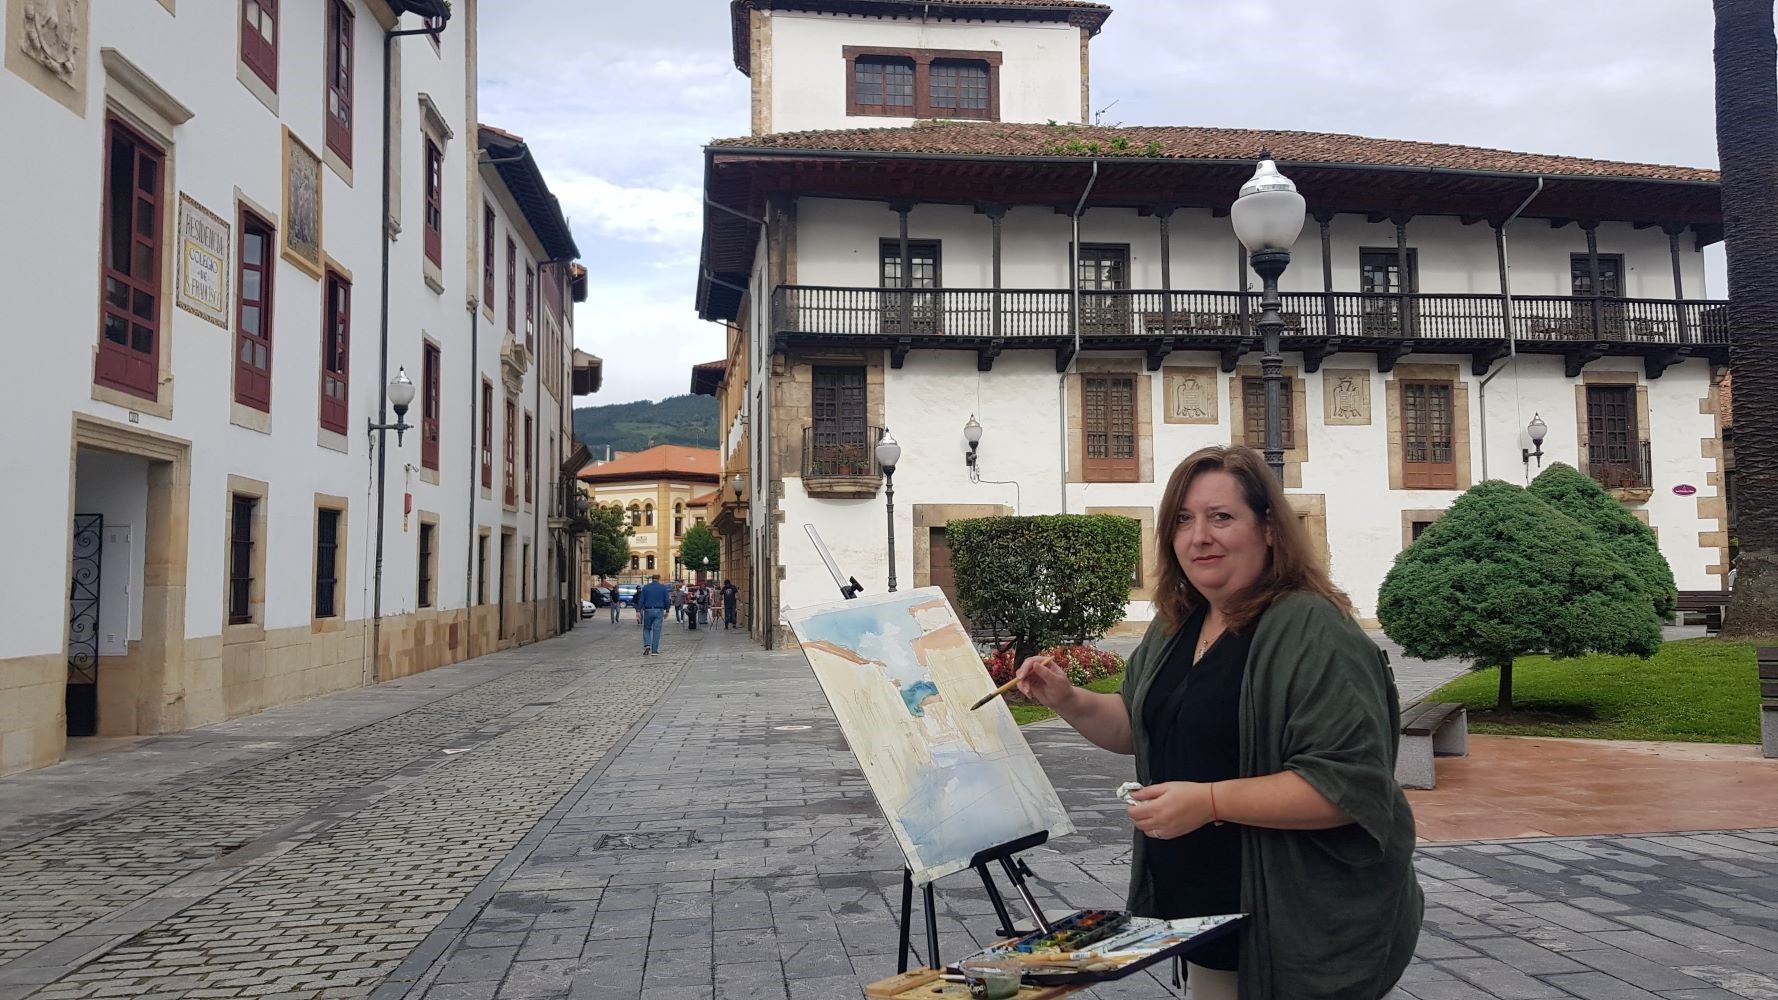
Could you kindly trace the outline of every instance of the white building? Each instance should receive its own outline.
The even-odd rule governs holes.
[[[24,346],[0,393],[0,414],[15,431],[0,456],[10,553],[0,577],[0,774],[57,761],[67,736],[173,732],[316,694],[407,674],[560,631],[573,560],[556,486],[570,450],[570,235],[522,140],[476,125],[476,0],[335,0],[93,4],[63,0],[9,0],[0,107],[10,130],[32,136],[36,154],[9,156],[0,219],[9,247],[0,277]],[[400,371],[417,389],[401,439],[369,428],[396,419],[383,388]],[[393,51],[385,113],[384,52]]]
[[[937,3],[839,0],[733,0],[737,67],[752,74],[756,134],[706,148],[706,225],[697,304],[702,317],[734,323],[718,391],[734,427],[726,437],[725,473],[746,470],[749,487],[712,518],[746,566],[762,638],[777,642],[780,612],[837,596],[802,526],[815,524],[846,570],[874,591],[886,585],[885,497],[870,447],[885,426],[904,446],[895,481],[896,576],[901,585],[949,584],[948,521],[994,513],[1116,512],[1142,521],[1147,555],[1127,613],[1134,626],[1151,618],[1155,506],[1173,465],[1201,445],[1263,439],[1256,277],[1230,228],[1227,209],[1264,148],[1297,183],[1312,214],[1284,278],[1288,491],[1365,619],[1374,619],[1377,589],[1396,555],[1465,488],[1487,477],[1522,482],[1540,468],[1521,454],[1534,414],[1551,428],[1541,457],[1591,471],[1655,529],[1681,589],[1718,589],[1728,568],[1715,381],[1728,356],[1723,303],[1706,301],[1700,248],[1722,238],[1716,172],[1337,135],[1175,127],[1083,127],[1088,45],[1110,8],[1066,0]],[[979,465],[966,465],[965,424],[982,424]]]

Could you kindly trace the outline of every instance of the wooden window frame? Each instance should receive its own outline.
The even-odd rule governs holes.
[[[534,473],[533,453],[534,449],[534,424],[532,414],[527,410],[524,414],[524,436],[523,440],[524,452],[523,464],[524,474],[523,497],[526,505],[532,504],[534,497],[533,483]]]
[[[277,233],[274,226],[249,209],[243,208],[238,211],[236,342],[234,357],[234,402],[269,414],[273,356],[272,325],[274,310],[274,289]],[[249,231],[260,237],[260,261],[251,265],[245,256]],[[247,295],[247,277],[250,272],[258,274],[260,294],[256,299]],[[245,318],[248,308],[257,309],[257,333],[247,332]],[[256,363],[261,351],[265,359],[263,367]],[[247,353],[253,359],[242,358]]]
[[[1600,292],[1600,298],[1608,300],[1619,299],[1625,297],[1625,262],[1623,253],[1596,253],[1602,276],[1607,270],[1607,265],[1612,263],[1617,287],[1616,292]],[[1582,291],[1576,286],[1582,281],[1591,282],[1587,253],[1570,253],[1570,294],[1573,298],[1590,300],[1593,296],[1592,291]]]
[[[516,475],[517,405],[509,399],[505,401],[505,412],[504,491],[503,498],[505,507],[516,507],[518,495]]]
[[[536,271],[531,263],[527,262],[525,268],[525,342],[528,350],[534,350],[536,322]]]
[[[1264,400],[1264,377],[1241,375],[1241,399],[1244,420],[1242,444],[1263,452],[1265,447]],[[1295,448],[1295,422],[1292,378],[1286,377],[1280,381],[1282,437],[1282,447],[1285,452]],[[1257,421],[1249,418],[1249,394],[1257,390],[1259,412]]]
[[[507,260],[506,275],[506,312],[508,333],[516,336],[517,328],[517,301],[516,297],[517,285],[517,249],[515,241],[509,236],[506,241]]]
[[[323,505],[316,508],[315,527],[313,614],[314,619],[326,619],[342,617],[339,571],[339,557],[343,542],[340,536],[345,513],[337,508]],[[331,519],[332,540],[324,540],[323,526]]]
[[[417,606],[421,608],[431,608],[434,603],[434,585],[432,560],[436,552],[436,524],[422,518],[419,524],[417,539]]]
[[[1645,445],[1641,437],[1638,384],[1597,383],[1583,385],[1587,468],[1584,472],[1606,489],[1645,489],[1652,485],[1650,472],[1643,460],[1642,452]],[[1604,396],[1621,396],[1624,415],[1622,427],[1625,455],[1620,462],[1608,455],[1610,450],[1601,435],[1611,433],[1611,429],[1595,418],[1596,413],[1603,415]],[[1613,477],[1606,470],[1624,470]],[[1595,397],[1601,398],[1601,403],[1595,404]]]
[[[943,332],[943,242],[936,239],[908,239],[908,258],[915,260],[930,255],[932,263],[932,281],[931,285],[913,284],[907,288],[909,296],[909,327],[913,334],[938,334]],[[900,272],[909,265],[901,258],[899,238],[884,238],[879,240],[878,266],[879,288],[883,290],[880,301],[882,331],[886,333],[900,333],[902,324]],[[897,265],[897,275],[892,279],[886,266],[892,262]]]
[[[484,377],[481,383],[481,487],[486,490],[492,490],[493,476],[492,470],[493,438],[493,421],[492,417],[494,393],[492,382]]]
[[[477,543],[477,583],[476,604],[481,605],[488,604],[488,561],[490,537],[485,528],[478,536]]]
[[[329,0],[326,76],[325,145],[349,168],[352,164],[353,128],[353,78],[356,66],[355,51],[355,13],[349,0]]]
[[[241,61],[275,94],[278,88],[278,55],[281,38],[281,25],[278,8],[278,0],[240,0],[238,30]],[[268,42],[248,20],[248,10],[250,5],[260,10],[271,21],[273,36]]]
[[[425,255],[433,264],[442,266],[442,230],[443,208],[442,198],[443,182],[443,151],[429,133],[424,136],[426,175],[424,211],[424,227]]]
[[[160,145],[113,114],[106,118],[103,164],[100,294],[101,311],[94,374],[95,384],[157,402],[163,333],[162,316],[165,296],[166,152]],[[144,276],[112,266],[115,214],[114,198],[113,149],[120,142],[127,144],[130,161],[129,194],[127,248],[128,262],[148,261],[150,273]],[[106,334],[108,325],[121,322],[124,342],[117,343]],[[112,301],[106,291],[115,282],[126,300],[122,306]],[[145,234],[138,223],[144,208],[150,211],[153,220]],[[139,333],[146,334],[148,350],[144,352],[133,347]],[[144,167],[152,167],[153,179],[144,187]]]
[[[320,381],[319,423],[322,428],[341,434],[348,433],[350,397],[351,280],[330,267],[325,273],[322,313],[323,321]],[[338,367],[332,367],[330,353],[337,353]],[[341,300],[336,308],[335,302],[336,290]],[[332,390],[337,385],[337,394]]]
[[[1081,398],[1082,472],[1086,482],[1139,482],[1141,477],[1140,400],[1138,381],[1145,376],[1120,372],[1082,372]],[[1125,429],[1122,425],[1114,428],[1111,410],[1113,382],[1127,386],[1129,418],[1127,428],[1131,453],[1126,457],[1113,456],[1115,436]],[[1094,396],[1096,392],[1104,396],[1100,406],[1102,425],[1096,431],[1105,436],[1105,457],[1094,457],[1092,444],[1095,433],[1095,409]]]
[[[484,202],[483,237],[483,303],[491,312],[496,294],[496,239],[497,229],[495,212],[490,204]]]
[[[440,469],[440,435],[441,415],[442,351],[438,345],[430,342],[424,342],[420,396],[421,466],[435,472]]]
[[[846,115],[922,119],[942,118],[960,120],[1000,121],[1000,70],[1004,55],[995,51],[844,46],[842,51],[845,65]],[[988,107],[985,114],[957,115],[957,109],[938,109],[932,104],[931,65],[935,62],[975,62],[985,64],[988,70]],[[913,65],[913,106],[860,104],[857,83],[857,63],[861,59],[898,59],[911,61]]]
[[[1456,490],[1458,482],[1456,436],[1456,415],[1457,387],[1444,380],[1399,379],[1403,486],[1407,489]],[[1445,394],[1445,415],[1447,422],[1443,429],[1448,432],[1449,461],[1413,461],[1410,429],[1416,419],[1415,405],[1409,401],[1415,390],[1424,392],[1429,450],[1434,447],[1439,428],[1433,425],[1436,407],[1432,402],[1434,393],[1441,391]]]
[[[870,426],[870,374],[867,364],[852,365],[813,365],[810,371],[810,430],[809,445],[814,454],[810,456],[817,468],[828,469],[840,463],[862,470],[875,469]],[[854,389],[859,394],[855,401],[844,398]],[[856,413],[847,413],[854,406]],[[832,413],[823,412],[831,406]]]
[[[254,550],[256,543],[254,528],[258,505],[263,499],[257,496],[236,492],[231,494],[229,550],[229,583],[227,615],[226,622],[230,625],[252,624],[254,620],[253,610]]]

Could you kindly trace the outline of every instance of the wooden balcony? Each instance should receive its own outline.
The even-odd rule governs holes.
[[[1283,294],[1284,350],[1304,353],[1307,371],[1316,371],[1323,356],[1339,351],[1375,352],[1385,372],[1405,353],[1469,354],[1478,376],[1508,351],[1508,329],[1520,352],[1564,355],[1571,378],[1588,362],[1609,355],[1643,356],[1650,378],[1688,356],[1727,360],[1728,336],[1726,301],[1532,296],[1512,296],[1510,314],[1501,294],[1290,293]],[[1072,293],[1066,289],[902,289],[785,285],[774,290],[774,345],[816,344],[887,347],[896,368],[913,348],[975,350],[981,371],[1006,349],[1054,349],[1058,372],[1066,368],[1074,347]],[[1221,354],[1224,371],[1233,371],[1242,355],[1258,349],[1259,296],[1257,292],[1124,290],[1082,292],[1078,308],[1082,349],[1145,351],[1153,371],[1172,350],[1213,350]]]

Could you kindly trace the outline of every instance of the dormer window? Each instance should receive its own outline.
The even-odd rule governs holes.
[[[848,46],[843,49],[848,66],[847,115],[854,116],[999,120],[999,52],[899,49]]]

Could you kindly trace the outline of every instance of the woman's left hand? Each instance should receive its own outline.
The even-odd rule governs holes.
[[[1147,786],[1130,792],[1136,803],[1128,807],[1127,812],[1137,829],[1153,839],[1173,839],[1192,832],[1211,822],[1212,810],[1208,783],[1186,782],[1164,782]]]

